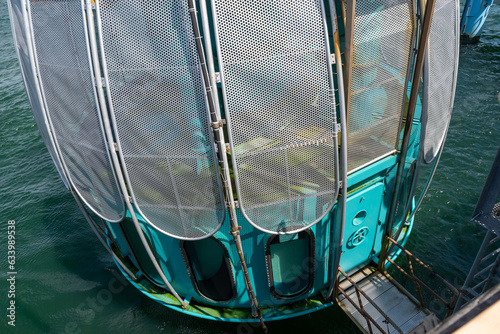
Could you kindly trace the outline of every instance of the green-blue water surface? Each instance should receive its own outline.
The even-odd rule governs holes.
[[[248,325],[216,323],[187,316],[165,308],[149,299],[123,281],[109,255],[102,247],[85,221],[72,197],[63,184],[44,146],[32,115],[21,78],[11,35],[6,2],[0,1],[0,309],[0,333],[235,333],[259,333],[259,329]],[[430,189],[416,218],[415,226],[407,246],[413,253],[429,264],[457,287],[463,282],[485,232],[469,220],[500,141],[500,4],[492,6],[480,44],[462,47],[455,104],[450,129],[441,161]],[[339,308],[330,308],[307,316],[267,324],[271,333],[352,333],[357,331]],[[7,228],[9,220],[16,220],[16,282],[15,287],[16,327],[8,326],[7,309],[12,298],[8,298]]]

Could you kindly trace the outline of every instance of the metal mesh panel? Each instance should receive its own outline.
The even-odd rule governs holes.
[[[23,79],[32,111],[43,141],[44,142],[55,165],[64,183],[68,188],[68,183],[54,145],[51,139],[49,131],[45,122],[44,110],[39,93],[39,85],[34,72],[34,65],[31,60],[32,53],[30,53],[31,48],[30,45],[32,41],[27,37],[27,32],[29,32],[29,28],[23,17],[25,13],[26,8],[21,0],[9,0],[9,6],[10,16],[14,40],[16,45],[16,49]]]
[[[427,65],[428,74],[424,77],[428,80],[424,83],[423,106],[423,126],[425,130],[425,134],[423,147],[424,155],[424,161],[428,163],[432,162],[438,153],[444,138],[451,117],[458,67],[459,24],[458,17],[459,12],[458,1],[454,0],[437,0],[435,6],[429,39]]]
[[[54,128],[55,137],[68,170],[70,179],[76,190],[87,204],[98,214],[109,221],[120,221],[124,214],[124,206],[110,162],[104,139],[95,98],[92,77],[90,71],[81,0],[37,0],[30,3],[34,39],[42,88],[51,122]]]
[[[353,40],[353,51],[352,78],[350,90],[350,108],[348,116],[348,172],[352,171],[395,150],[398,140],[398,135],[402,114],[402,109],[409,59],[414,28],[413,5],[412,1],[403,0],[356,1]]]
[[[240,207],[250,222],[260,229],[269,232],[293,232],[304,228],[318,221],[331,207],[336,198],[337,182],[337,156],[335,144],[335,112],[333,96],[329,96],[329,75],[322,12],[320,1],[243,1],[215,0],[214,4],[218,22],[218,45],[222,62],[221,68],[232,151]]]
[[[209,129],[204,91],[192,27],[186,1],[163,1],[146,2],[135,0],[102,0],[99,9],[102,25],[103,54],[106,62],[109,85],[109,94],[114,113],[117,131],[130,188],[135,202],[145,219],[166,234],[183,239],[196,239],[211,235],[221,226],[225,213],[222,194],[218,181],[218,165],[215,159]]]

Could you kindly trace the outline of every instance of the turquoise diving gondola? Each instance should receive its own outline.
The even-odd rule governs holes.
[[[426,1],[433,6],[434,19],[424,18],[425,1],[409,0],[342,1],[304,0],[299,1],[151,0],[9,0],[10,16],[21,70],[35,119],[60,174],[92,226],[125,275],[142,292],[166,306],[202,318],[226,321],[261,321],[287,319],[335,304],[335,289],[340,278],[338,267],[349,274],[378,261],[386,246],[385,234],[404,243],[410,234],[419,199],[414,196],[417,177],[423,177],[420,166],[427,163],[435,169],[444,141],[452,109],[458,62],[458,0]],[[422,71],[423,89],[419,96],[418,87]]]

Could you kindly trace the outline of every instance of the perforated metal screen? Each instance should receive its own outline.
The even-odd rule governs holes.
[[[32,53],[31,40],[28,36],[29,32],[29,24],[24,20],[27,16],[25,2],[21,0],[9,0],[9,8],[11,24],[21,71],[25,85],[28,98],[29,99],[32,111],[43,141],[46,146],[57,169],[66,186],[68,187],[68,182],[62,168],[61,161],[56,153],[56,149],[51,140],[49,130],[45,122],[44,109],[41,99],[38,82],[34,72],[34,65],[32,61]]]
[[[413,1],[403,0],[375,0],[373,1],[356,1],[353,43],[352,77],[350,91],[350,109],[348,113],[348,171],[350,172],[395,150],[398,142],[398,132],[400,128],[409,60],[412,51],[411,47],[414,29]]]
[[[204,91],[191,22],[186,1],[159,0],[146,2],[138,0],[104,0],[100,2],[99,14],[102,26],[103,56],[106,64],[110,98],[123,160],[134,201],[144,218],[164,233],[181,239],[194,239],[206,237],[214,233],[221,226],[225,213],[222,194],[218,181],[218,165],[215,159],[209,129]]]
[[[273,233],[290,233],[306,228],[321,219],[331,208],[337,196],[337,164],[335,102],[333,96],[329,95],[329,72],[321,1],[249,1],[215,0],[212,4],[217,17],[218,45],[226,108],[231,144],[231,151],[240,207],[247,219],[259,229]]]
[[[30,2],[31,19],[35,44],[35,52],[39,68],[40,80],[48,114],[54,129],[55,137],[68,171],[70,179],[78,193],[90,208],[107,221],[120,221],[124,214],[124,206],[110,162],[99,118],[99,111],[95,101],[95,95],[89,61],[82,9],[81,0],[38,0]]]
[[[458,68],[459,46],[459,0],[437,0],[436,2],[430,31],[426,69],[428,72],[424,77],[423,106],[423,114],[422,121],[425,134],[423,142],[424,161],[428,164],[432,162],[438,153],[443,141],[450,121],[453,104]]]

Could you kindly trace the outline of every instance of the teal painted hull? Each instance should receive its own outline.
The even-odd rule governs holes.
[[[406,0],[376,0],[343,9],[344,1],[308,0],[297,2],[240,2],[213,0],[208,9],[205,2],[183,1],[146,2],[134,0],[93,2],[76,0],[40,1],[8,0],[22,73],[35,117],[59,171],[95,233],[132,284],[149,297],[179,312],[207,319],[232,322],[280,320],[313,312],[334,304],[340,269],[350,274],[368,266],[385,266],[388,235],[403,245],[409,237],[418,205],[414,195],[421,165],[434,162],[427,184],[439,159],[451,113],[458,61],[453,36],[458,40],[458,29],[446,25],[450,38],[441,39],[439,31],[431,36],[435,49],[448,42],[443,58],[455,60],[444,62],[433,52],[429,52],[422,93],[418,93],[425,52],[416,39],[423,24],[416,1]],[[457,7],[453,0],[441,0],[451,7]],[[241,11],[240,21],[235,21],[235,11]]]
[[[211,320],[235,322],[242,321],[257,322],[250,312],[250,305],[236,249],[230,236],[229,218],[214,236],[227,249],[235,279],[235,297],[226,302],[219,302],[207,299],[195,288],[182,253],[182,242],[165,235],[150,227],[142,219],[141,223],[161,264],[176,291],[182,296],[188,296],[189,306],[184,310],[178,301],[169,293],[150,283],[146,276],[160,284],[160,280],[152,267],[141,264],[145,271],[148,267],[150,272],[142,273],[142,279],[131,283],[146,295],[168,307],[183,313]],[[382,239],[386,226],[388,209],[385,203],[389,203],[392,195],[391,185],[394,181],[396,156],[391,156],[350,175],[343,252],[340,265],[347,272],[354,272],[368,265],[376,265],[382,246]],[[271,292],[265,250],[265,245],[273,235],[263,233],[245,222],[244,218],[239,212],[238,219],[242,225],[241,236],[245,258],[261,309],[264,321],[280,320],[313,312],[336,303],[323,297],[331,281],[329,275],[331,225],[339,219],[336,205],[328,216],[310,229],[314,237],[314,276],[311,288],[305,293],[293,298],[276,298]],[[122,242],[125,237],[121,230],[111,223],[107,226],[117,238],[117,243],[122,245],[119,253],[128,256],[126,245]],[[403,246],[410,234],[413,218],[400,237],[400,241]],[[359,230],[368,231],[362,240],[353,240]],[[134,245],[133,238],[128,235],[128,240],[137,252],[141,245]],[[298,268],[283,268],[285,276],[288,271],[293,274]],[[136,258],[146,259],[146,254],[135,253]],[[131,220],[124,220],[123,225],[132,224]],[[367,213],[360,218],[359,212]],[[414,133],[420,132],[418,125]],[[396,257],[398,252],[391,256]]]

